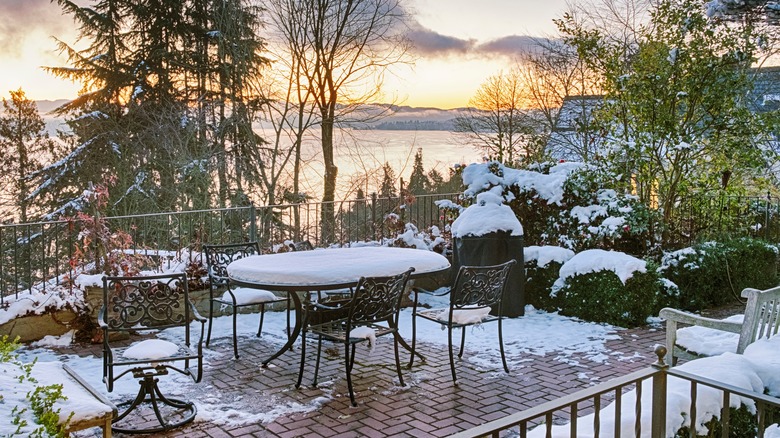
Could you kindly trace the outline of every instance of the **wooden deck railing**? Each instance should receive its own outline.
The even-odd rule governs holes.
[[[512,436],[527,437],[532,430],[534,436],[555,437],[577,437],[583,434],[582,414],[592,413],[592,427],[587,434],[596,437],[638,437],[667,438],[667,380],[671,376],[690,382],[690,403],[689,408],[690,426],[686,427],[689,436],[696,436],[695,428],[697,414],[696,409],[697,396],[700,386],[714,388],[722,393],[723,407],[717,421],[721,424],[720,437],[729,437],[731,428],[729,401],[732,396],[738,396],[753,400],[756,405],[757,437],[762,438],[767,427],[772,424],[772,411],[780,408],[780,399],[718,382],[669,367],[663,362],[667,349],[659,344],[654,351],[659,360],[647,368],[594,386],[503,418],[489,422],[453,435],[452,438],[498,437],[514,429]],[[609,408],[614,414],[614,430],[604,430],[601,423],[602,415],[609,413],[602,405],[605,398],[614,402]],[[642,392],[645,380],[650,382],[652,406],[648,409],[642,406]],[[622,419],[630,409],[634,418],[633,433],[626,434],[622,427]],[[623,403],[623,396],[628,389],[636,391],[635,403],[629,406]],[[568,420],[567,432],[561,433],[561,424]],[[646,423],[641,420],[649,413],[649,431]],[[553,426],[559,428],[554,434]]]

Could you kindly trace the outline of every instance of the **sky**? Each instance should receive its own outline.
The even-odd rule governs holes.
[[[478,2],[471,0],[407,0],[413,17],[412,29],[409,35],[416,45],[414,66],[398,67],[385,78],[385,101],[419,107],[453,108],[466,106],[470,98],[487,78],[511,67],[519,50],[527,47],[532,38],[552,35],[556,31],[552,20],[561,16],[566,6],[566,0],[483,0]],[[8,98],[8,92],[21,87],[30,99],[39,100],[71,99],[77,96],[80,85],[54,77],[43,70],[41,66],[66,66],[66,59],[57,52],[56,38],[70,45],[76,43],[76,28],[71,18],[63,15],[56,3],[49,0],[0,0],[0,96]]]

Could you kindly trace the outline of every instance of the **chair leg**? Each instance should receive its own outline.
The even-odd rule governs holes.
[[[353,407],[358,407],[355,399],[351,376],[351,373],[354,362],[355,348],[355,344],[352,344],[351,349],[351,356],[350,353],[350,345],[348,341],[345,344],[345,355],[346,375],[348,387],[351,403]]]
[[[233,336],[233,340],[234,358],[238,359],[239,357],[237,345],[237,318],[238,308],[234,306],[232,309],[233,314],[232,315]]]
[[[399,350],[399,344],[396,337],[395,336],[393,337],[394,341],[394,348],[396,367],[399,379],[400,386],[403,387],[405,386],[401,370]]]
[[[208,348],[209,344],[212,331],[213,309],[213,301],[210,300],[208,327],[207,335],[205,344]]]
[[[260,320],[257,335],[255,336],[259,337],[261,336],[264,319],[265,309],[265,303],[260,303]]]
[[[502,330],[502,319],[498,319],[498,330],[500,349],[502,361],[504,369],[507,374],[509,373],[509,370],[506,359],[505,354],[503,339]]]
[[[318,373],[320,364],[322,345],[322,336],[318,335],[318,339],[317,354],[315,364],[315,369],[314,373],[313,386],[317,388],[318,380]]]
[[[458,358],[462,358],[463,353],[464,351],[465,339],[466,331],[466,327],[461,327],[461,338],[460,347],[458,355]]]
[[[412,368],[414,360],[416,343],[416,317],[417,319],[416,313],[418,301],[418,292],[414,291],[415,296],[414,301],[412,312],[412,332],[411,351],[411,355],[408,367],[410,369]]]
[[[286,319],[287,333],[288,339],[291,335],[291,311],[290,311],[292,306],[291,303],[291,298],[290,294],[294,293],[298,293],[296,292],[289,292],[287,295],[287,302]]]
[[[451,372],[453,383],[456,387],[458,385],[455,368],[453,351],[452,332],[452,327],[451,324],[448,328],[448,349]]]
[[[305,353],[306,347],[306,337],[307,333],[305,331],[302,333],[301,344],[301,356],[299,372],[298,378],[295,386],[297,390],[300,387],[302,382],[302,378],[304,370]]]

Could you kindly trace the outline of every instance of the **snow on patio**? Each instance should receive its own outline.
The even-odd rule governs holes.
[[[525,316],[504,320],[504,336],[507,359],[513,374],[521,374],[526,363],[538,356],[552,354],[557,361],[581,368],[580,377],[587,381],[587,373],[590,366],[617,360],[637,360],[649,362],[644,351],[627,355],[607,349],[606,342],[620,337],[616,333],[621,329],[607,325],[590,323],[552,313],[541,312],[528,305]],[[306,403],[295,403],[273,394],[258,391],[253,395],[228,387],[220,388],[204,382],[196,384],[188,377],[173,373],[160,379],[160,387],[166,395],[192,400],[198,408],[196,422],[210,422],[223,425],[236,425],[273,422],[278,417],[315,411],[334,397],[334,384],[344,376],[340,373],[322,375],[325,380],[318,385],[323,394]],[[117,380],[113,393],[107,393],[102,380],[102,363],[100,357],[83,357],[71,354],[63,355],[48,347],[60,347],[70,342],[71,335],[67,334],[59,338],[49,337],[20,352],[20,360],[65,361],[90,384],[116,403],[135,396],[138,386],[137,381],[130,377]],[[477,368],[495,372],[495,378],[501,377],[496,324],[488,324],[468,330],[464,360]],[[248,343],[274,343],[277,347],[284,343],[286,324],[285,312],[267,312],[262,339],[254,339],[258,314],[238,314],[239,348]],[[227,348],[231,334],[231,318],[227,316],[214,319],[211,348],[204,347],[204,375],[208,375],[215,362],[223,363],[233,353]],[[418,325],[418,341],[423,344],[419,348],[424,355],[427,351],[425,344],[446,348],[446,333],[435,323],[420,321]],[[411,309],[404,309],[401,314],[401,335],[406,339],[411,339]],[[157,334],[162,339],[181,342],[183,330],[169,329]],[[416,366],[409,372],[412,386],[427,378],[426,372]],[[435,307],[445,305],[444,301],[436,302],[425,296],[420,302]],[[294,351],[285,353],[296,364],[300,351],[297,345]],[[290,391],[294,391],[294,379],[287,382]],[[405,391],[394,383],[393,391]],[[268,369],[276,367],[272,361]]]

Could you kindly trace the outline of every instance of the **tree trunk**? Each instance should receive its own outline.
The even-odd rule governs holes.
[[[333,139],[334,121],[332,113],[323,116],[321,127],[323,159],[324,163],[324,180],[321,216],[321,237],[320,242],[326,244],[333,243],[335,239],[335,216],[334,207],[335,193],[338,169],[334,161],[334,146]]]

